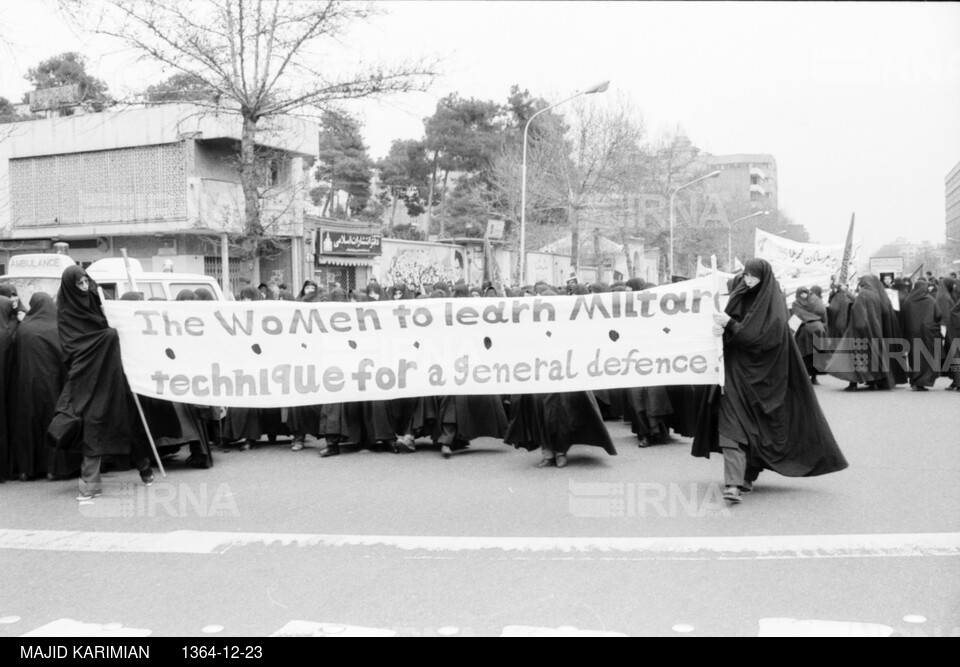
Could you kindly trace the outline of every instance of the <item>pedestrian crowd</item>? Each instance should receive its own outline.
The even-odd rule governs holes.
[[[798,289],[790,306],[767,261],[753,259],[729,282],[730,297],[724,312],[715,314],[714,334],[723,338],[726,387],[668,386],[518,395],[427,396],[342,403],[326,403],[286,408],[217,408],[133,396],[123,374],[116,331],[108,326],[94,281],[78,265],[65,270],[57,296],[36,292],[25,306],[10,286],[0,286],[0,480],[79,479],[79,500],[88,502],[102,493],[102,471],[136,469],[145,485],[154,481],[147,427],[162,459],[187,446],[189,466],[212,467],[214,451],[249,451],[264,439],[290,438],[292,451],[304,451],[309,435],[322,443],[318,454],[325,459],[361,448],[391,453],[412,453],[429,441],[447,459],[480,437],[500,438],[505,444],[540,453],[538,467],[565,467],[570,446],[587,445],[617,454],[605,422],[619,420],[629,423],[640,447],[665,444],[675,435],[693,439],[693,455],[723,454],[725,499],[738,503],[764,469],[788,476],[815,476],[844,469],[847,464],[820,409],[813,387],[819,374],[828,373],[849,382],[847,389],[890,389],[906,383],[919,392],[929,389],[940,376],[947,376],[950,390],[960,390],[960,289],[956,276],[884,283],[874,276],[863,276],[854,289],[834,283],[825,304],[819,286]],[[308,303],[407,299],[547,296],[645,290],[655,286],[636,278],[622,282],[582,284],[573,276],[561,287],[542,282],[513,289],[445,283],[421,286],[368,284],[364,289],[323,288],[308,279],[295,295],[287,286],[244,288],[236,299],[253,302],[274,298]],[[858,341],[859,360],[852,365],[835,362],[840,355],[818,355],[825,340]],[[213,300],[209,290],[181,291],[177,300]],[[936,346],[947,352],[946,363],[936,364]],[[122,299],[142,300],[140,293],[126,293]],[[894,343],[904,339],[911,341],[912,350]]]

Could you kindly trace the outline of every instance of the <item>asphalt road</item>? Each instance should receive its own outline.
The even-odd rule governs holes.
[[[732,508],[721,501],[722,459],[692,459],[688,439],[642,450],[625,424],[608,422],[619,456],[575,446],[567,469],[536,469],[539,456],[485,438],[447,461],[426,441],[414,455],[345,451],[340,457],[319,459],[314,440],[301,452],[265,443],[249,452],[217,453],[213,470],[196,470],[168,461],[167,477],[146,489],[134,472],[109,474],[104,497],[92,503],[76,503],[76,481],[0,484],[0,637],[49,634],[256,637],[278,634],[301,635],[497,636],[514,634],[745,635],[822,634],[960,636],[960,393],[943,391],[944,381],[927,394],[908,391],[844,393],[841,382],[826,377],[816,393],[851,467],[820,478],[791,479],[764,472],[754,493]]]

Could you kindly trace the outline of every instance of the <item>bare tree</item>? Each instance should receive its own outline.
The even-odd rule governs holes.
[[[261,218],[260,178],[257,155],[258,133],[266,119],[331,109],[342,101],[424,89],[433,76],[433,63],[372,64],[347,68],[335,55],[344,51],[340,41],[350,25],[370,19],[377,11],[365,3],[322,0],[99,0],[59,0],[62,8],[84,29],[119,39],[146,59],[161,63],[170,74],[183,74],[214,92],[210,100],[199,100],[195,103],[240,115],[242,122],[239,168],[244,200],[244,247],[246,256],[258,255],[267,232]]]

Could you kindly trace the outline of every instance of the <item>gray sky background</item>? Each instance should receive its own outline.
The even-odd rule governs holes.
[[[679,126],[700,148],[715,153],[771,153],[777,159],[781,208],[809,230],[814,242],[842,243],[851,212],[856,212],[858,233],[868,253],[899,236],[915,241],[944,242],[944,177],[960,160],[960,4],[856,3],[439,2],[390,2],[382,5],[387,14],[353,31],[345,41],[344,60],[391,60],[424,54],[442,57],[442,74],[429,91],[358,106],[373,158],[386,154],[392,139],[422,137],[422,119],[432,113],[437,100],[449,93],[504,102],[512,83],[554,102],[605,79],[612,81],[606,99],[628,99],[652,135]],[[135,62],[134,55],[105,40],[77,34],[61,21],[50,0],[0,2],[0,33],[8,43],[0,45],[0,94],[16,102],[29,87],[23,77],[27,69],[55,53],[76,49],[88,56],[90,72],[106,81],[116,96],[137,90],[159,78],[157,70]]]

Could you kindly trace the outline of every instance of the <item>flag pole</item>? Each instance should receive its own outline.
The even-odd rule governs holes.
[[[165,470],[162,463],[143,410],[137,394],[131,390],[140,417],[146,433],[151,449],[153,453],[162,477],[166,476]],[[121,251],[129,282],[131,287],[131,291],[138,291],[131,267],[126,248],[122,248]]]
[[[725,382],[725,372],[724,359],[723,340],[723,336],[715,336],[718,348],[718,359],[719,385],[722,393],[724,392]],[[725,282],[718,271],[716,254],[711,256],[711,262],[712,276],[714,280],[716,293],[721,295],[726,287]]]
[[[842,262],[837,280],[838,284],[842,285],[846,285],[848,277],[849,262],[851,258],[852,252],[854,225],[855,213],[852,213],[845,245]]]

